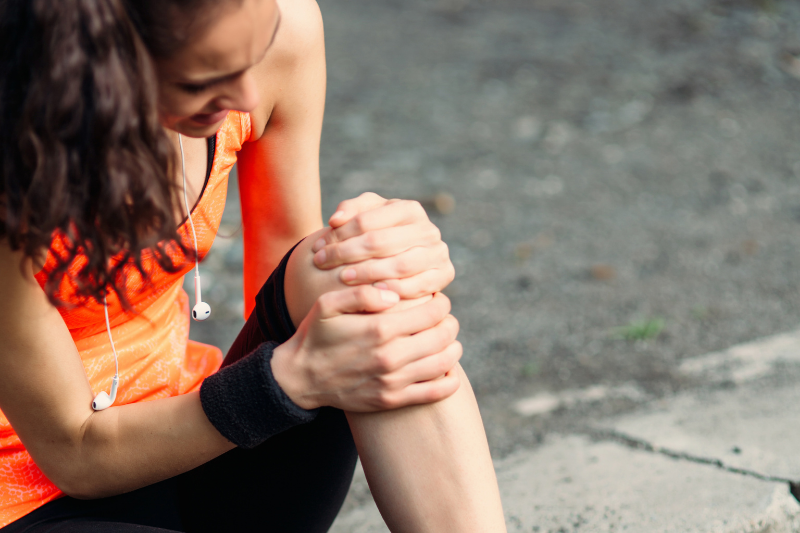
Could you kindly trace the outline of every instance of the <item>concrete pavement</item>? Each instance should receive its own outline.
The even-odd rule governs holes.
[[[800,505],[790,492],[789,480],[800,480],[800,462],[797,449],[800,444],[800,390],[795,379],[800,373],[800,332],[778,335],[685,361],[680,370],[699,383],[693,390],[648,402],[629,414],[596,420],[559,435],[550,435],[539,448],[519,450],[495,462],[510,532],[660,532],[787,533],[800,531]],[[331,531],[335,533],[367,533],[388,531],[369,495],[362,472],[358,473],[347,505]],[[595,389],[593,393],[552,395],[549,403],[529,398],[512,403],[508,409],[520,411],[520,405],[537,405],[541,408],[520,416],[521,425],[548,413],[546,406],[563,409],[582,401],[602,401],[601,397],[620,393],[612,389]]]

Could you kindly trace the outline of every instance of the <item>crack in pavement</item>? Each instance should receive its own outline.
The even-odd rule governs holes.
[[[769,482],[784,483],[788,484],[790,492],[795,499],[800,503],[800,480],[795,480],[775,475],[765,474],[752,470],[729,465],[720,459],[700,456],[686,452],[673,450],[665,447],[655,445],[643,439],[612,429],[590,428],[584,428],[578,432],[584,434],[597,441],[607,441],[617,443],[632,449],[641,450],[666,456],[676,460],[681,460],[714,467],[728,472]]]

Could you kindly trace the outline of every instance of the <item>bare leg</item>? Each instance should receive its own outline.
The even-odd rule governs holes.
[[[409,532],[506,532],[498,487],[478,407],[471,387],[460,365],[456,370],[461,376],[462,385],[454,395],[440,402],[375,413],[346,413],[371,490],[387,525],[394,533]],[[311,246],[315,239],[312,235],[295,250],[287,268],[285,288],[288,308],[296,324],[305,316],[320,294],[344,287],[338,280],[338,270],[322,272],[312,264]],[[401,306],[415,306],[420,301],[404,301]]]

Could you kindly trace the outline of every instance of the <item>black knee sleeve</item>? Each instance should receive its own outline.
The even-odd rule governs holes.
[[[317,410],[305,410],[296,405],[283,391],[274,379],[270,363],[274,348],[289,339],[296,331],[289,314],[284,295],[284,277],[287,264],[295,245],[283,258],[257,295],[255,311],[263,338],[267,340],[259,345],[246,356],[222,368],[218,372],[204,380],[200,390],[201,403],[205,413],[217,430],[230,441],[242,448],[253,448],[268,438],[293,426],[309,422],[315,418]]]

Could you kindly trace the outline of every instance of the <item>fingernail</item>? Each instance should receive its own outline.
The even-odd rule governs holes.
[[[347,268],[349,269],[344,270],[341,275],[343,280],[346,281],[351,281],[355,279],[357,275],[356,271],[351,268]]]
[[[384,282],[376,282],[372,285],[375,287],[382,290],[388,290],[389,288],[388,284],[387,284]]]
[[[395,303],[399,302],[400,298],[398,294],[392,291],[382,290],[381,295],[382,300],[389,303]]]
[[[326,251],[323,249],[317,252],[314,256],[314,262],[319,265],[321,265],[325,263],[327,256]]]
[[[344,215],[344,211],[340,211],[342,210],[336,212],[329,218],[332,219],[330,220],[339,218]]]
[[[316,241],[312,248],[312,251],[315,252],[319,251],[320,249],[324,247],[326,243],[325,239],[321,238],[320,239]]]

